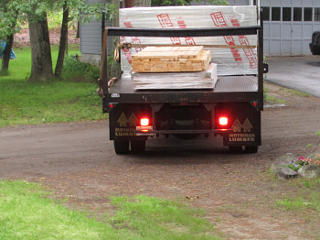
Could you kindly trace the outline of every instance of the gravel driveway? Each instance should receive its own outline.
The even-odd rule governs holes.
[[[319,233],[318,227],[320,222],[319,216],[310,223],[300,216],[275,208],[275,200],[296,191],[292,183],[273,179],[268,171],[272,160],[288,152],[296,154],[305,154],[306,145],[318,141],[314,131],[320,131],[320,99],[312,97],[301,97],[288,94],[285,96],[289,106],[282,108],[266,109],[263,113],[263,144],[258,154],[246,155],[227,154],[221,146],[219,140],[189,140],[182,142],[173,138],[168,140],[153,140],[147,143],[147,154],[119,156],[114,154],[112,142],[108,141],[108,127],[106,121],[18,127],[0,129],[0,178],[24,179],[42,183],[55,191],[58,198],[69,198],[68,204],[72,207],[89,209],[97,214],[112,210],[108,202],[108,197],[112,195],[133,195],[142,194],[173,199],[182,199],[193,206],[206,209],[208,218],[228,239],[314,239]],[[282,91],[278,86],[268,86],[276,94]]]

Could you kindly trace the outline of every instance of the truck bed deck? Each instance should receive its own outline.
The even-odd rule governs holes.
[[[110,101],[113,101],[127,103],[139,103],[143,102],[154,103],[180,103],[184,101],[191,102],[196,102],[209,103],[217,101],[223,102],[232,101],[245,101],[256,100],[258,95],[258,80],[257,76],[248,75],[246,76],[220,76],[214,89],[176,90],[143,90],[137,91],[135,90],[129,74],[123,74],[123,76],[113,84],[109,90]]]
[[[120,93],[124,94],[127,93],[131,93],[138,94],[143,93],[164,91],[168,92],[168,91],[172,92],[177,91],[195,91],[218,92],[228,93],[232,92],[258,92],[258,81],[256,76],[220,76],[214,89],[210,90],[197,89],[193,90],[187,89],[189,90],[182,90],[184,89],[178,90],[143,90],[135,91],[131,78],[129,74],[126,74],[121,77],[121,79],[117,80],[114,84],[110,89],[110,93]]]

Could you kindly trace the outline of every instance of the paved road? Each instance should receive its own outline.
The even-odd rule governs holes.
[[[306,57],[272,57],[269,61],[269,72],[267,75],[267,80],[274,83],[290,88],[295,89],[309,93],[315,96],[320,97],[320,56],[308,56]]]

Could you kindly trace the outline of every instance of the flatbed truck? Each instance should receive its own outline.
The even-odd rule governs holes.
[[[261,112],[263,108],[263,73],[267,70],[263,62],[263,26],[261,20],[261,25],[246,27],[218,28],[176,29],[147,29],[110,27],[105,29],[103,43],[99,84],[100,94],[102,96],[103,112],[109,113],[110,140],[114,141],[114,149],[117,154],[138,153],[145,151],[147,138],[174,135],[183,139],[200,135],[207,136],[223,136],[223,144],[232,152],[256,153],[261,143]],[[194,37],[235,36],[238,35],[257,35],[257,43],[258,73],[249,75],[220,76],[214,89],[210,90],[159,90],[135,91],[130,76],[124,75],[111,86],[107,78],[107,52],[108,48],[107,41],[109,36],[166,37]]]

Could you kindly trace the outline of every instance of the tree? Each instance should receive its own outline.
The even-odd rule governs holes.
[[[60,39],[59,48],[58,57],[55,70],[55,75],[56,77],[60,77],[62,72],[63,65],[65,52],[66,52],[68,40],[68,31],[69,13],[69,9],[67,0],[65,0],[63,6],[63,14],[61,28],[60,35]]]
[[[53,6],[54,1],[50,0],[31,0],[27,1],[23,0],[2,0],[0,12],[1,17],[0,20],[1,29],[7,37],[8,41],[8,48],[12,47],[11,39],[10,36],[19,30],[19,24],[23,21],[29,21],[30,38],[32,58],[32,64],[30,80],[33,81],[39,80],[44,81],[53,77],[52,68],[51,53],[50,48],[48,27],[47,20],[46,11]],[[4,65],[5,61],[3,61]]]
[[[55,70],[55,76],[60,78],[62,73],[63,67],[64,59],[67,48],[68,40],[68,25],[70,21],[75,20],[79,22],[80,17],[84,21],[89,21],[89,19],[93,17],[98,19],[101,18],[101,9],[104,8],[103,4],[89,4],[91,5],[86,4],[85,0],[57,0],[54,7],[54,11],[60,11],[62,3],[62,8],[63,14],[60,33],[60,37],[58,57]],[[109,13],[111,8],[109,3],[107,6],[106,12]]]
[[[30,38],[31,51],[32,59],[31,74],[28,81],[48,81],[53,78],[53,74],[51,54],[51,50],[49,38],[49,31],[48,27],[47,16],[45,12],[42,12],[42,14],[35,17],[30,14],[28,17]]]
[[[4,39],[8,42],[3,61],[3,71],[7,71],[9,64],[9,59],[13,41],[13,34],[19,30],[19,24],[23,21],[29,20],[30,39],[32,54],[32,66],[30,80],[34,80],[38,79],[43,80],[52,77],[52,64],[50,68],[51,58],[51,54],[49,41],[48,28],[46,14],[46,10],[52,6],[53,2],[52,0],[31,0],[27,1],[21,0],[2,0],[0,6],[0,24],[1,30],[0,37]]]
[[[56,75],[60,77],[63,66],[63,62],[68,40],[68,22],[73,19],[80,19],[80,13],[83,20],[86,21],[92,17],[101,17],[101,11],[102,5],[100,4],[87,5],[84,0],[8,0],[0,0],[0,39],[4,39],[8,42],[3,63],[3,68],[8,68],[9,62],[9,58],[13,41],[13,34],[19,30],[19,26],[15,23],[25,22],[29,22],[29,28],[31,49],[32,61],[31,74],[29,80],[32,81],[47,81],[53,78],[51,51],[49,39],[49,33],[47,19],[47,12],[52,11],[59,11],[62,7],[63,11],[63,17],[61,27],[61,33],[57,65],[55,71]]]
[[[14,40],[14,34],[12,33],[4,38],[6,42],[7,42],[6,47],[4,51],[2,61],[1,74],[7,74],[9,67],[9,65],[11,54],[12,49]]]
[[[0,6],[0,28],[1,30],[0,35],[0,39],[2,39],[6,41],[6,47],[3,54],[2,65],[1,70],[1,74],[7,74],[9,67],[10,57],[13,44],[14,40],[14,34],[16,30],[17,17],[18,13],[10,7],[10,1],[8,0],[3,0]]]

